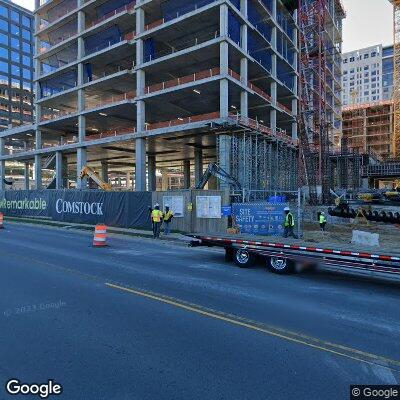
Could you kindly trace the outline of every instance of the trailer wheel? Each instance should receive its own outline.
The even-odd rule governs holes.
[[[291,260],[285,258],[279,257],[271,257],[267,258],[267,265],[271,271],[275,273],[282,274],[292,273],[294,270],[294,262]]]
[[[255,262],[255,258],[254,254],[253,254],[246,249],[237,249],[234,255],[234,260],[237,265],[242,268],[246,268],[252,266]]]

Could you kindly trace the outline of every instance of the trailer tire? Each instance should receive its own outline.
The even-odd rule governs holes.
[[[279,257],[267,257],[267,265],[270,270],[275,273],[280,274],[284,274],[293,273],[295,269],[295,266],[293,261],[285,258]]]
[[[255,262],[255,255],[246,249],[240,248],[242,249],[237,249],[234,253],[234,260],[237,265],[242,268],[247,268],[252,266]]]

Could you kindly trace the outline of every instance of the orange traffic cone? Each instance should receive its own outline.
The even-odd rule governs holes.
[[[103,247],[107,246],[106,240],[107,238],[107,228],[105,224],[97,224],[95,228],[95,230],[93,242],[93,246],[96,247]]]
[[[3,225],[4,220],[4,216],[3,213],[0,213],[0,229],[4,229],[4,223]]]

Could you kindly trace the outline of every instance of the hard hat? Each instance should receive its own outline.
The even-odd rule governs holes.
[[[164,206],[169,208],[171,206],[168,204],[164,204],[166,205]]]
[[[325,215],[325,212],[322,211],[321,214],[324,215]]]
[[[159,207],[159,204],[157,203],[155,203],[154,207]]]
[[[284,210],[285,211],[290,211],[290,208],[289,207],[285,207]]]

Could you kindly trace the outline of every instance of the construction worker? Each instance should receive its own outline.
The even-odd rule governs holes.
[[[291,237],[296,238],[295,234],[294,233],[294,229],[295,223],[293,214],[291,212],[289,207],[285,207],[284,210],[285,214],[284,225],[284,237],[286,238],[289,236],[293,236]]]
[[[166,235],[170,234],[170,226],[172,219],[174,215],[173,211],[171,210],[169,205],[166,204],[165,206],[164,219],[163,217],[164,223],[164,234]]]
[[[153,237],[155,238],[159,238],[160,234],[161,226],[163,218],[163,214],[161,210],[159,209],[159,205],[160,204],[156,203],[151,213],[151,217],[153,226]]]
[[[319,215],[319,222],[321,230],[321,231],[325,231],[325,228],[327,221],[326,217],[324,212],[320,212]]]

